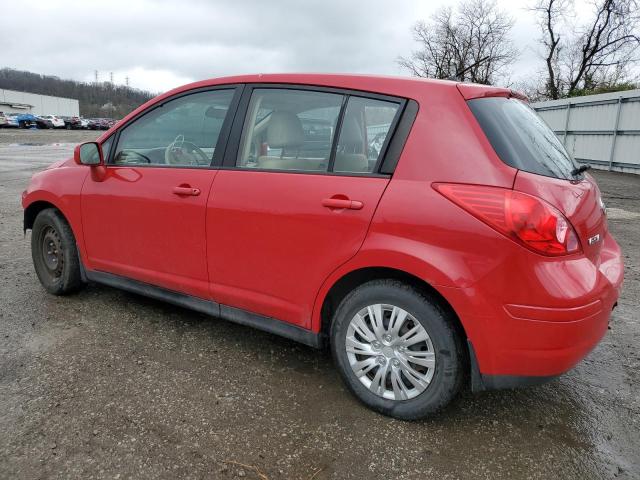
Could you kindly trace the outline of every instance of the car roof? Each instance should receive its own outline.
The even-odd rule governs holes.
[[[419,101],[435,91],[454,90],[463,84],[457,81],[432,79],[428,78],[359,74],[309,73],[272,73],[266,74],[258,73],[207,79],[183,85],[151,99],[123,118],[119,126],[150,106],[160,102],[169,97],[195,89],[215,86],[239,84],[265,83],[328,87],[359,91],[414,99]],[[497,95],[508,96],[512,90],[482,85],[473,85],[473,94],[467,95],[460,90],[466,100],[480,96]],[[115,126],[101,136],[99,140],[107,138]]]
[[[458,82],[446,80],[441,80],[412,77],[354,74],[302,73],[273,73],[271,74],[251,74],[207,79],[182,86],[167,93],[175,94],[190,89],[227,84],[250,83],[282,83],[351,89],[402,96],[411,96],[410,92],[417,90],[423,91],[426,86],[447,86],[453,89]]]

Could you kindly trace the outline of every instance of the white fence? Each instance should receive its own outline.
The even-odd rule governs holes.
[[[640,89],[622,92],[618,92],[535,103],[531,105],[554,131],[568,150],[578,162],[590,164],[596,168],[640,174]]]

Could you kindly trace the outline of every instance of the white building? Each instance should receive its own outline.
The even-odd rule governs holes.
[[[30,93],[0,89],[0,112],[9,113],[30,113],[36,115],[79,116],[79,101],[74,99],[50,96]]]

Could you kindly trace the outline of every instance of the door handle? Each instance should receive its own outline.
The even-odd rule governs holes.
[[[200,189],[191,187],[189,186],[177,186],[173,188],[173,194],[181,196],[197,196],[201,194]]]
[[[363,202],[355,200],[351,200],[347,198],[328,198],[322,200],[322,205],[330,209],[346,209],[359,210],[363,208]]]

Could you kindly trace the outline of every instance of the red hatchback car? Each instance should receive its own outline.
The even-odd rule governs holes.
[[[519,95],[507,89],[442,81],[345,75],[279,75],[241,76],[203,81],[172,90],[141,106],[98,139],[78,146],[73,157],[34,175],[23,197],[25,229],[32,229],[33,262],[40,281],[51,294],[67,294],[92,281],[118,287],[288,337],[314,347],[330,345],[336,365],[350,390],[369,407],[397,418],[414,419],[433,413],[448,403],[467,381],[474,391],[539,383],[569,370],[603,337],[623,280],[621,250],[608,231],[604,207],[595,181],[575,164],[556,137]]]

